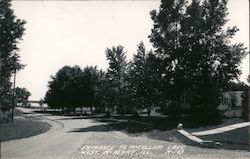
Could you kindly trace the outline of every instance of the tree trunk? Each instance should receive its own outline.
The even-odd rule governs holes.
[[[124,110],[123,105],[120,106],[121,110],[121,116],[124,116]]]
[[[149,109],[148,107],[147,114],[148,112],[148,117],[150,117],[151,111],[150,107]]]
[[[91,113],[91,115],[95,115],[94,114],[92,107],[90,107]]]
[[[180,119],[181,117],[181,100],[180,102],[181,98],[181,95],[178,95],[177,98],[177,118]]]
[[[64,114],[64,108],[62,106],[61,111],[61,113]]]

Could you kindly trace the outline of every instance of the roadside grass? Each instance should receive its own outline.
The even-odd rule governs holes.
[[[199,136],[200,138],[204,140],[208,140],[217,141],[221,143],[223,148],[227,149],[231,149],[235,150],[237,149],[244,150],[248,150],[249,146],[249,127],[245,127],[237,129],[230,131],[229,131],[222,133],[210,135],[203,136]]]
[[[48,131],[51,127],[48,123],[40,121],[40,119],[27,116],[24,116],[20,111],[16,111],[14,119],[14,121],[12,124],[11,122],[2,124],[0,129],[0,140],[1,142],[6,141],[14,140],[18,139],[25,138],[37,135]]]
[[[62,115],[60,111],[54,110],[48,110],[44,111],[46,110],[34,109],[34,111],[32,112],[44,114],[58,115]]]
[[[127,132],[128,133],[140,133],[147,132],[155,130],[164,131],[175,129],[179,123],[182,123],[185,127],[186,128],[196,128],[204,125],[196,123],[194,123],[190,117],[175,118],[167,117],[163,117],[149,116],[151,117],[144,116],[140,116],[136,117],[132,116],[114,116],[114,117],[107,119],[98,119],[98,121],[105,122],[115,130],[123,130]]]
[[[84,111],[82,115],[78,110],[76,113],[75,113],[71,111],[67,111],[65,110],[62,115],[62,111],[61,110],[49,109],[43,110],[45,109],[43,109],[36,108],[32,111],[36,113],[47,114],[62,116],[82,116],[80,115],[85,116],[94,116],[96,115],[92,115],[85,112]],[[98,114],[97,112],[96,114]],[[103,112],[102,114],[104,114]]]
[[[222,123],[221,124],[211,125],[206,125],[201,127],[193,128],[187,128],[184,126],[185,129],[191,133],[201,131],[207,130],[214,129],[221,127],[230,125],[240,123],[245,122],[245,121],[239,118],[232,118],[230,119],[223,119]]]

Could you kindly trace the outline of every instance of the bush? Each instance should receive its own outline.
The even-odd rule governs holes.
[[[243,107],[242,114],[242,119],[246,121],[249,121],[249,93],[247,88],[242,95],[243,101],[243,105],[242,103]]]
[[[135,111],[137,110],[133,111],[132,115],[135,117],[138,117],[139,115],[137,111]]]
[[[205,125],[210,124],[220,124],[222,121],[222,117],[220,113],[217,109],[195,108],[196,109],[192,109],[191,114],[191,120],[196,123],[199,124]]]
[[[110,111],[106,111],[105,113],[105,117],[110,117],[111,116]]]

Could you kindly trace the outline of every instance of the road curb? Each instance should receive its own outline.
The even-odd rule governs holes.
[[[183,125],[182,124],[178,124],[177,129],[178,132],[190,140],[198,145],[202,146],[203,147],[208,147],[219,148],[223,145],[219,142],[206,140],[203,140],[192,134],[188,132],[182,128]]]

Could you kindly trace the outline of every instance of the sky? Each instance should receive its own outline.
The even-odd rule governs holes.
[[[138,43],[143,40],[147,50],[152,49],[152,45],[149,41],[148,36],[151,32],[153,25],[149,12],[153,9],[158,9],[160,4],[158,0],[150,1],[12,1],[12,7],[16,16],[27,21],[25,35],[18,45],[21,62],[26,65],[25,69],[18,72],[16,78],[16,86],[27,88],[32,94],[29,100],[39,100],[44,97],[48,88],[47,85],[51,75],[54,75],[61,68],[66,65],[73,66],[78,65],[82,68],[96,65],[101,69],[105,70],[108,66],[108,62],[105,55],[105,49],[114,46],[121,45],[125,48],[127,59],[131,59],[136,52]],[[232,41],[232,43],[243,42],[247,48],[249,45],[249,15],[248,0],[229,0],[228,7],[229,14],[227,26],[236,26],[240,29]],[[247,56],[241,65],[243,74],[240,79],[245,82],[249,71],[249,57]]]

